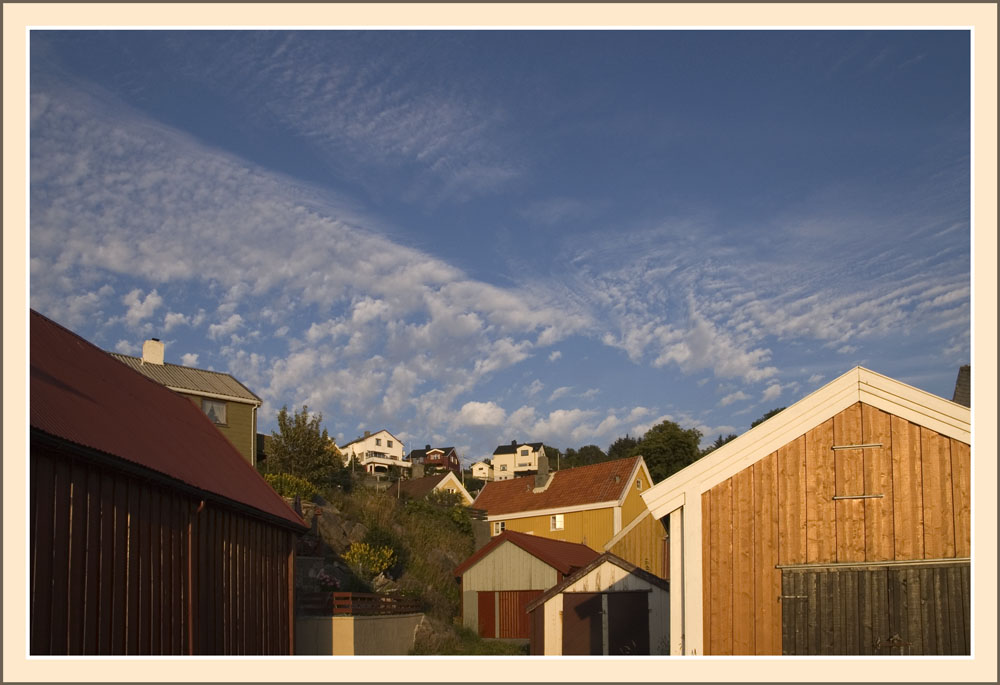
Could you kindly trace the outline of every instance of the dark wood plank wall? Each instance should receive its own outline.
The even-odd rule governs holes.
[[[32,654],[290,654],[291,596],[287,586],[295,533],[228,509],[208,504],[199,510],[199,501],[162,485],[143,480],[51,450],[32,448],[30,463],[30,649]]]
[[[970,653],[971,623],[967,600],[971,567],[965,563],[865,568],[787,569],[782,573],[784,602],[783,641],[785,655],[903,655],[961,655]],[[832,618],[821,624],[812,619],[816,615],[824,615]]]
[[[781,565],[912,560],[968,557],[970,552],[970,446],[858,402],[702,495],[703,626],[705,654],[782,654]],[[842,618],[858,609],[842,603],[829,609]],[[882,444],[881,448],[832,449],[833,445]],[[882,498],[834,500],[834,496],[878,495]],[[814,640],[823,640],[823,626],[816,624]],[[813,582],[830,582],[818,577]]]

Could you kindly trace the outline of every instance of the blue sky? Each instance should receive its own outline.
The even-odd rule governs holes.
[[[471,462],[513,439],[573,448],[640,433],[665,418],[702,431],[706,445],[719,434],[740,433],[770,408],[790,404],[858,364],[950,399],[958,366],[970,361],[970,36],[964,31],[317,31],[33,31],[30,55],[30,306],[106,349],[135,355],[150,335],[166,341],[166,361],[230,372],[264,399],[260,429],[270,431],[278,408],[308,404],[340,441],[385,427],[411,447],[453,444]]]

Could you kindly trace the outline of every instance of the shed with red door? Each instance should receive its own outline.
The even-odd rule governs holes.
[[[577,570],[584,567],[599,556],[597,552],[582,544],[548,539],[507,530],[493,539],[456,568],[455,575],[461,584],[463,624],[485,638],[528,639],[530,635],[529,615],[526,610],[527,605]]]

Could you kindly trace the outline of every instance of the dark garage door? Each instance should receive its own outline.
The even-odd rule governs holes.
[[[782,637],[783,653],[789,655],[839,654],[846,655],[970,655],[970,604],[969,563],[953,564],[880,566],[867,568],[782,569]]]
[[[613,655],[630,655],[649,654],[649,635],[648,592],[606,592],[608,612],[608,654]],[[601,593],[563,593],[563,655],[600,655],[604,653],[603,616],[603,601]]]

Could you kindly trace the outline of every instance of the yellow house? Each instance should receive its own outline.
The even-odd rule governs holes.
[[[628,458],[548,473],[543,459],[539,475],[489,482],[471,505],[486,512],[493,537],[509,530],[551,539],[584,544],[599,553],[611,552],[640,568],[661,577],[666,577],[666,532],[663,523],[651,516],[641,495],[653,485],[642,456]]]
[[[218,429],[249,463],[255,464],[257,452],[257,412],[262,400],[229,374],[166,363],[164,361],[164,343],[154,338],[143,342],[142,358],[114,353],[108,353],[114,358],[150,379],[187,398],[208,415]]]

